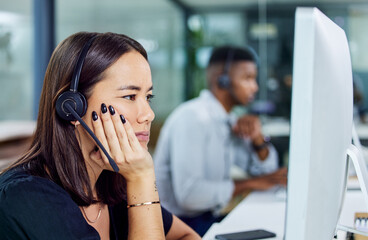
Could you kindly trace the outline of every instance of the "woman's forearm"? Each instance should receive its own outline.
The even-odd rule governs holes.
[[[201,238],[196,232],[174,215],[173,216],[173,220],[172,225],[166,237],[167,240],[200,240]]]
[[[146,176],[136,179],[133,181],[127,181],[127,200],[128,206],[129,231],[128,240],[143,239],[165,239],[165,237],[162,219],[161,206],[159,202],[159,197],[156,186],[154,171]]]

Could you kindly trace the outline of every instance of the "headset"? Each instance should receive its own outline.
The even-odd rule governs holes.
[[[82,93],[78,92],[78,86],[81,72],[83,65],[85,59],[89,49],[97,36],[93,36],[83,47],[79,55],[78,60],[73,73],[70,87],[69,91],[64,92],[59,95],[56,102],[56,111],[59,117],[67,121],[74,121],[78,120],[85,129],[91,136],[100,148],[104,153],[108,159],[111,166],[115,172],[119,172],[119,169],[115,162],[108,153],[96,136],[88,126],[82,119],[86,112],[87,108],[87,102],[85,97]]]
[[[229,48],[231,49],[228,51],[223,73],[218,77],[218,86],[223,89],[229,89],[231,85],[231,80],[229,74],[230,69],[233,59],[235,51],[233,48]]]

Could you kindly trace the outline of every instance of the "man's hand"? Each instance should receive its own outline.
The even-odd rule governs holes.
[[[263,137],[261,129],[261,123],[258,117],[253,115],[245,115],[241,117],[240,117],[237,122],[233,129],[232,129],[234,133],[240,137],[249,138],[250,138],[252,142],[254,142],[260,139],[262,141],[263,141]]]
[[[249,183],[252,190],[267,190],[272,187],[279,185],[286,186],[287,182],[287,169],[285,168],[281,168],[275,172],[270,174],[257,177],[249,179],[250,183]]]
[[[286,186],[287,182],[287,168],[281,168],[273,173],[261,176],[235,182],[235,190],[233,194],[234,196],[246,190],[267,190],[277,185]]]
[[[264,137],[261,130],[261,123],[258,117],[253,115],[243,115],[243,116],[239,118],[236,124],[233,128],[233,132],[240,137],[245,138],[249,138],[251,141],[255,151],[256,151],[260,160],[264,160],[268,157],[269,151],[267,145],[265,142]]]

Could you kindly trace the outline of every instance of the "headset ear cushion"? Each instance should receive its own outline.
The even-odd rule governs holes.
[[[218,81],[218,86],[221,88],[226,89],[230,87],[230,80],[229,75],[225,74],[223,74],[219,76]]]
[[[69,103],[80,117],[83,117],[86,112],[87,108],[87,102],[85,98],[81,93],[77,92],[68,91],[63,93],[61,93],[56,102],[56,111],[59,116],[60,117],[65,120],[69,121],[73,121],[78,120],[73,117],[73,116],[65,107],[65,103]]]

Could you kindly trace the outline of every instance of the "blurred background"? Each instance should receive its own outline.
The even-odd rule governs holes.
[[[295,10],[297,6],[316,6],[336,23],[345,30],[349,41],[354,75],[355,95],[355,119],[359,135],[364,142],[368,137],[368,128],[365,123],[368,104],[368,0],[321,0],[317,1],[297,0],[103,0],[0,0],[0,113],[0,168],[12,161],[24,151],[34,128],[37,115],[39,96],[47,63],[54,48],[61,40],[78,31],[114,32],[127,34],[140,42],[147,50],[153,77],[155,98],[151,104],[157,116],[152,127],[150,151],[154,151],[155,144],[162,124],[174,108],[184,101],[196,97],[205,86],[205,67],[212,48],[224,44],[232,44],[251,48],[257,55],[259,66],[258,81],[260,88],[256,101],[251,106],[239,108],[240,113],[246,111],[260,114],[266,134],[270,135],[280,155],[281,164],[287,164],[287,158],[292,79],[294,27]]]

